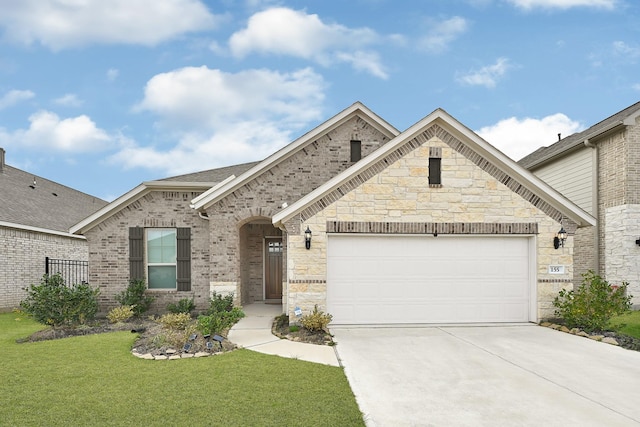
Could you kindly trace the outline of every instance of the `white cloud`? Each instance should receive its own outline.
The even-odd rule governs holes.
[[[36,95],[32,91],[26,90],[11,90],[4,95],[0,99],[0,110],[6,108],[10,107],[20,102],[25,101],[32,98]]]
[[[547,9],[559,9],[564,10],[576,7],[587,7],[612,10],[617,6],[619,0],[508,0],[506,1],[517,7],[528,11],[536,8]]]
[[[171,126],[181,129],[215,129],[224,124],[245,121],[248,117],[252,120],[278,121],[296,128],[321,117],[320,105],[323,99],[324,82],[322,77],[308,68],[289,73],[283,73],[262,69],[247,70],[236,73],[229,73],[203,67],[188,67],[157,75],[149,80],[145,88],[145,96],[135,109],[151,111],[158,114]]]
[[[119,70],[115,68],[111,68],[107,70],[106,75],[108,80],[110,81],[114,81],[118,78],[119,74]]]
[[[214,133],[208,135],[201,133],[190,133],[182,135],[178,144],[167,150],[163,150],[150,146],[128,145],[108,159],[109,162],[128,169],[143,168],[159,170],[168,175],[176,175],[263,159],[290,142],[291,136],[289,132],[266,122],[253,121],[235,122],[232,126],[220,128]]]
[[[437,53],[444,52],[454,40],[467,31],[468,27],[468,22],[463,18],[455,15],[454,17],[437,23],[429,30],[428,34],[419,41],[419,46],[423,49],[430,52]]]
[[[572,120],[561,112],[540,119],[530,118],[520,119],[513,117],[499,121],[497,124],[481,128],[475,132],[491,144],[513,159],[518,160],[541,147],[550,145],[556,142],[558,133],[565,137],[584,129],[581,123]]]
[[[160,170],[168,174],[178,174],[249,161],[262,159],[292,140],[293,132],[307,128],[310,123],[322,118],[322,108],[324,84],[322,77],[308,68],[289,73],[283,73],[263,69],[229,73],[204,67],[188,67],[154,76],[146,85],[144,99],[135,107],[135,111],[149,111],[158,115],[157,126],[178,142],[168,149],[154,146],[143,146],[130,142],[124,145],[120,151],[111,157],[110,161],[130,168],[141,167]]]
[[[0,17],[0,27],[4,28],[6,38],[20,43],[29,44],[36,42],[55,50],[88,45],[93,43],[154,45],[188,32],[207,30],[215,27],[217,19],[200,0],[164,0],[160,2],[153,0],[107,0],[95,1],[73,0],[22,0],[20,1],[3,1]]]
[[[228,43],[233,56],[242,58],[252,53],[284,55],[307,59],[326,66],[341,62],[348,62],[357,69],[364,70],[377,77],[387,78],[388,74],[376,53],[368,51],[367,47],[379,42],[381,38],[376,32],[368,28],[351,29],[339,24],[326,24],[315,14],[307,14],[303,11],[296,11],[288,8],[281,7],[270,9],[254,14],[249,20],[246,28],[233,34]],[[361,62],[356,62],[353,58],[366,58]],[[391,36],[390,40],[394,40],[396,36]]]
[[[29,148],[54,150],[77,153],[99,151],[109,147],[114,139],[105,131],[97,127],[95,123],[86,115],[81,115],[73,118],[61,119],[54,113],[46,111],[40,111],[29,117],[30,125],[26,130],[21,129],[11,132],[0,129],[0,144],[7,146],[16,146]]]
[[[616,41],[612,43],[613,50],[615,54],[622,55],[629,59],[629,60],[633,61],[640,58],[640,46],[632,46],[622,41]]]
[[[54,102],[55,104],[68,107],[78,107],[82,106],[84,102],[80,99],[74,94],[66,94],[63,96],[55,99]]]
[[[0,97],[0,110],[10,107],[20,102],[28,100],[36,96],[32,91],[26,90],[12,90],[7,92],[4,96]]]
[[[495,64],[483,67],[478,70],[474,70],[466,74],[459,75],[456,79],[459,82],[467,85],[478,86],[484,86],[488,88],[492,88],[496,86],[498,80],[505,76],[508,70],[513,67],[507,58],[499,58]]]

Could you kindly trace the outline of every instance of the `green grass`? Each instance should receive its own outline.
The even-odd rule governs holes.
[[[43,342],[19,344],[15,341],[43,328],[28,318],[11,313],[0,314],[0,397],[0,426],[46,425],[51,426],[102,426],[179,425],[202,426],[218,425],[233,426],[307,425],[320,426],[364,426],[363,419],[342,369],[318,364],[241,350],[214,357],[168,361],[150,361],[134,358],[129,351],[136,337],[127,331],[70,338]]]
[[[632,311],[630,313],[615,317],[611,319],[610,324],[617,332],[640,339],[640,311]],[[623,325],[619,327],[613,325]]]

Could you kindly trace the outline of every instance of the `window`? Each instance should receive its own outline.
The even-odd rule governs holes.
[[[146,280],[149,289],[176,289],[180,291],[191,291],[191,263],[190,228],[152,228],[130,227],[129,232],[129,251],[130,279],[141,279]]]
[[[356,162],[360,160],[362,156],[361,149],[361,141],[359,140],[351,140],[350,143],[350,161],[352,162]]]
[[[428,181],[430,186],[442,186],[441,171],[441,158],[429,157],[429,172]]]
[[[151,289],[176,289],[176,260],[177,250],[176,229],[147,229],[147,253],[148,287]]]

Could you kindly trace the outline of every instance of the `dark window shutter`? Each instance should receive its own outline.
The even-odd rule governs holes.
[[[441,158],[435,158],[431,157],[429,160],[429,175],[428,177],[429,185],[442,185],[441,174]]]
[[[130,279],[133,280],[145,279],[144,264],[144,228],[138,227],[129,227],[129,255]]]
[[[191,253],[190,240],[191,228],[177,228],[177,291],[191,291]]]

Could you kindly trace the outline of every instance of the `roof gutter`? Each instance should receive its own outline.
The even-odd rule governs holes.
[[[83,236],[70,233],[30,226],[14,223],[0,221],[0,227],[4,227],[38,233],[53,235],[59,236],[67,238],[72,238],[81,240],[85,240],[87,239]]]

